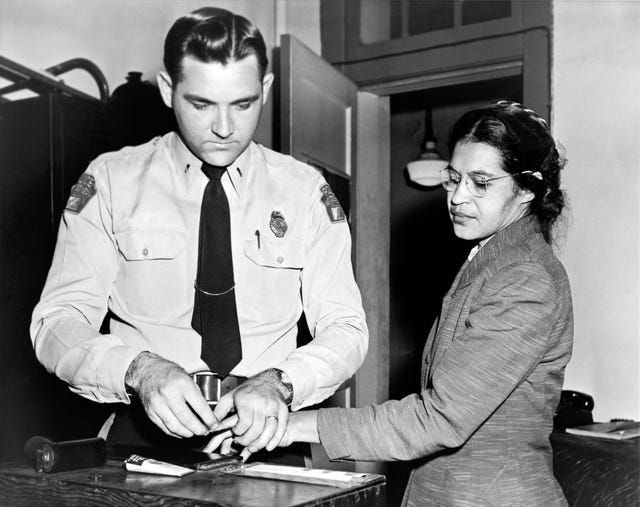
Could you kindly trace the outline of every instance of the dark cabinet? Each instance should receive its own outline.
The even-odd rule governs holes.
[[[97,126],[105,105],[99,102],[52,93],[28,99],[0,102],[0,172],[2,179],[0,186],[0,297],[0,404],[3,414],[0,420],[0,461],[19,457],[25,440],[34,434],[45,434],[55,439],[69,439],[95,435],[103,418],[104,407],[85,400],[69,392],[66,386],[38,363],[33,352],[29,335],[31,313],[39,298],[50,264],[60,217],[71,187],[90,161],[103,148]]]

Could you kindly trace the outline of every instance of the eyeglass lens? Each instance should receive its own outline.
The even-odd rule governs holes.
[[[452,192],[456,190],[462,179],[461,175],[450,169],[443,169],[441,172],[441,178],[443,186],[447,192]],[[481,197],[485,195],[487,187],[487,182],[480,177],[466,176],[465,178],[465,184],[472,195],[476,197]]]

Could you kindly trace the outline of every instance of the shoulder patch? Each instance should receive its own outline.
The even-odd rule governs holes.
[[[339,202],[329,185],[330,184],[324,184],[320,189],[322,193],[321,200],[325,206],[327,212],[330,220],[333,223],[337,223],[346,221],[346,217],[344,212],[341,207]]]
[[[64,210],[77,214],[81,212],[88,202],[96,193],[95,184],[95,178],[89,174],[85,173],[80,176],[78,181],[71,189],[71,193]]]

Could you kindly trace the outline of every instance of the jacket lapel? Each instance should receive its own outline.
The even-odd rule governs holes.
[[[459,298],[466,298],[465,289],[485,271],[488,265],[496,260],[505,250],[529,238],[540,230],[537,219],[531,216],[526,216],[495,234],[477,253],[471,261],[466,261],[460,269],[451,287],[444,298],[437,328],[431,341],[430,350],[426,352],[425,357],[431,357],[428,362],[427,375],[423,378],[427,380],[443,358],[453,339],[460,324],[461,312],[467,304]]]

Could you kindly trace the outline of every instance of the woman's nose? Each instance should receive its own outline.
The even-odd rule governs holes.
[[[469,200],[470,193],[468,188],[467,181],[465,177],[463,177],[458,184],[452,194],[451,199],[452,204],[459,204],[465,202]]]

